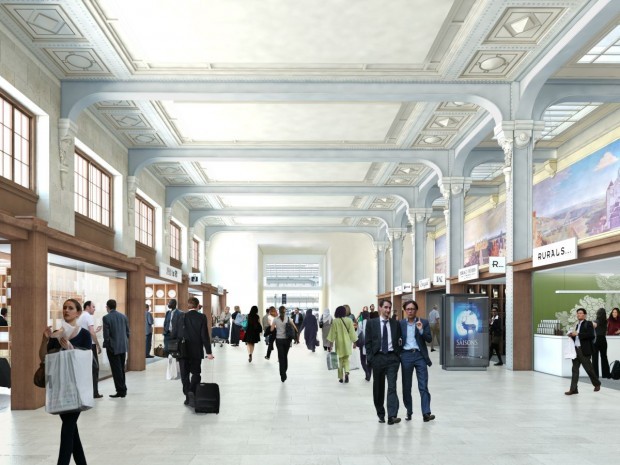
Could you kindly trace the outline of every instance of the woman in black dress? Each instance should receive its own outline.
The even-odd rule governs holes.
[[[254,349],[254,345],[260,341],[260,336],[262,332],[262,328],[258,314],[258,306],[252,306],[247,318],[247,325],[244,337],[242,341],[246,343],[249,356],[249,362],[252,362],[252,357]]]
[[[61,329],[52,332],[51,327],[45,327],[39,353],[42,363],[47,353],[62,350],[82,349],[90,351],[92,343],[91,335],[88,331],[80,327],[77,321],[82,312],[82,307],[76,299],[69,299],[63,303],[63,315],[64,321]],[[58,458],[57,465],[69,465],[72,455],[76,465],[87,465],[79,434],[77,423],[80,413],[78,412],[63,413],[59,414],[62,422],[59,457]]]
[[[305,340],[308,350],[315,351],[317,345],[317,341],[318,323],[316,318],[313,313],[313,309],[308,309],[304,318],[301,326],[298,332],[305,331],[304,336]]]
[[[600,355],[601,368],[602,374],[602,378],[611,379],[610,368],[607,353],[608,346],[606,338],[608,322],[605,308],[599,308],[596,314],[595,325],[595,332],[596,338],[593,345],[592,364],[595,372],[599,377],[599,353]]]

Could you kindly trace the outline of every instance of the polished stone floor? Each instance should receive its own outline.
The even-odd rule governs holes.
[[[580,381],[580,395],[564,396],[570,380],[533,372],[514,372],[492,365],[487,372],[446,372],[436,362],[430,370],[430,387],[435,421],[424,423],[417,409],[411,422],[404,421],[404,408],[400,409],[401,423],[393,426],[378,423],[372,402],[371,386],[359,371],[353,371],[350,384],[338,384],[335,371],[327,371],[323,349],[312,354],[302,345],[295,345],[290,352],[289,376],[286,383],[280,383],[276,352],[270,361],[264,359],[265,345],[257,345],[253,363],[248,363],[245,347],[214,347],[215,362],[203,362],[203,381],[216,380],[222,392],[220,415],[197,415],[183,404],[180,382],[165,380],[166,361],[148,364],[146,372],[127,373],[128,398],[111,400],[107,395],[113,393],[112,379],[102,381],[99,388],[107,397],[97,401],[96,408],[82,414],[78,422],[89,465],[182,464],[300,465],[519,464],[580,465],[616,463],[619,451],[616,442],[620,394],[618,390],[606,388],[595,394],[585,378]],[[39,411],[0,411],[0,464],[55,464],[59,441],[60,419]],[[419,397],[416,390],[413,401],[418,405]]]

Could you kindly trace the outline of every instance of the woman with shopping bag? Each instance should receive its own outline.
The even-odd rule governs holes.
[[[62,327],[53,332],[50,326],[45,328],[39,352],[40,359],[43,363],[48,353],[78,349],[87,350],[92,356],[91,349],[92,341],[90,332],[80,327],[77,321],[82,312],[82,307],[76,299],[69,299],[63,303],[63,318]],[[77,423],[80,414],[80,410],[58,414],[62,421],[60,447],[57,465],[69,465],[72,455],[76,465],[87,465],[78,430]],[[92,379],[90,385],[90,396],[92,399]],[[75,380],[67,380],[67,382],[75,382]]]

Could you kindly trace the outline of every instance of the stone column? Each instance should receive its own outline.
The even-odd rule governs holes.
[[[58,123],[58,135],[59,141],[58,164],[50,163],[50,171],[49,175],[53,177],[58,176],[58,178],[51,180],[52,189],[50,193],[49,225],[54,228],[73,235],[75,231],[74,200],[74,168],[75,138],[78,131],[78,127],[71,119],[61,118]],[[60,185],[60,190],[56,190],[52,187]],[[54,171],[54,166],[57,166],[58,171]],[[71,215],[66,213],[71,211]]]
[[[48,268],[48,254],[47,235],[40,230],[46,225],[43,221],[33,218],[33,230],[29,232],[27,240],[11,241],[11,287],[12,291],[11,322],[11,366],[12,389],[11,394],[11,409],[16,410],[32,410],[45,405],[45,390],[34,386],[33,375],[40,363],[38,354],[42,339],[43,332],[48,323],[49,309],[47,290]]]
[[[123,229],[123,237],[125,249],[129,256],[135,256],[136,249],[135,244],[136,239],[135,234],[135,226],[136,228],[135,219],[136,215],[135,206],[137,187],[137,176],[127,176],[127,193],[126,204],[127,216],[126,223],[127,227]]]
[[[186,256],[187,258],[183,265],[183,269],[184,273],[191,273],[193,268],[194,254],[193,244],[194,234],[194,227],[188,227],[187,230],[187,242],[186,240],[187,245],[186,249],[187,251]]]
[[[427,223],[432,213],[432,208],[410,208],[409,213],[410,217],[414,220],[415,230],[414,239],[415,263],[414,284],[417,284],[418,281],[427,277],[426,256],[427,230]]]
[[[465,212],[464,201],[465,195],[471,184],[471,179],[462,177],[453,177],[449,178],[444,178],[438,181],[441,192],[448,201],[448,207],[444,212],[446,219],[447,264],[447,276],[456,276],[458,273],[458,269],[462,267],[464,263],[464,216]]]
[[[377,293],[382,294],[386,292],[385,287],[385,254],[389,244],[387,241],[378,241],[374,243],[376,252],[377,262]]]
[[[525,121],[505,121],[495,128],[495,135],[505,154],[505,164],[504,169],[506,192],[506,260],[508,264],[531,256],[533,237],[532,221],[533,153],[535,140],[539,138],[545,122]],[[531,302],[518,302],[518,309],[515,308],[514,296],[515,292],[513,267],[507,264],[506,273],[506,296],[505,303],[506,309],[505,320],[506,328],[505,337],[506,353],[505,362],[508,369],[519,370],[524,369],[529,370],[532,366],[532,317]],[[519,362],[515,363],[515,352],[519,352]],[[515,316],[518,312],[518,326],[515,326]]]
[[[161,261],[167,264],[171,263],[170,262],[170,224],[172,216],[172,208],[167,206],[164,210],[163,221],[163,244],[162,249],[160,253],[161,257]]]
[[[406,229],[398,228],[389,228],[388,232],[392,246],[392,291],[394,287],[402,285],[402,267],[403,245],[404,238],[406,234]]]

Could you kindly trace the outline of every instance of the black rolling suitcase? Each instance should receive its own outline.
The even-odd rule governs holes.
[[[212,413],[219,414],[220,404],[220,398],[219,385],[215,383],[200,383],[197,387],[195,395],[195,413]]]

